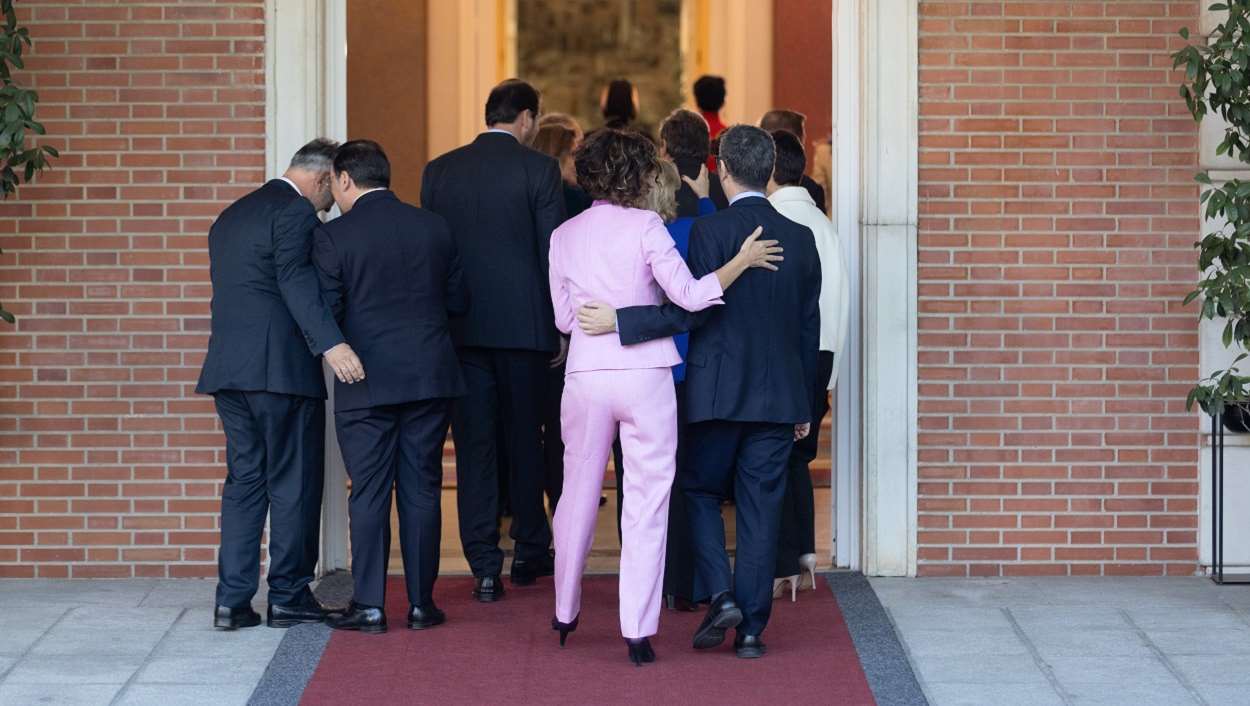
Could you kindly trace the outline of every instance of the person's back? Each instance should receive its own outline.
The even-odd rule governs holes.
[[[475,596],[485,603],[503,597],[501,580],[503,553],[499,546],[499,496],[501,472],[507,472],[515,550],[511,574],[512,583],[523,586],[551,573],[550,532],[542,499],[544,470],[542,427],[547,371],[562,342],[554,325],[547,274],[550,234],[565,218],[560,167],[555,159],[527,147],[538,130],[540,95],[531,85],[513,78],[495,86],[487,98],[484,113],[487,128],[474,141],[428,163],[423,177],[422,206],[445,218],[461,259],[465,282],[474,299],[467,315],[451,319],[452,333],[467,391],[454,410],[452,425],[457,461],[457,493],[462,545],[476,579]]]
[[[563,218],[564,204],[558,165],[553,159],[521,144],[515,137],[499,132],[486,132],[472,142],[430,162],[423,177],[422,206],[445,218],[463,259],[466,280],[476,302],[467,315],[452,322],[457,345],[532,350],[555,351],[556,343],[545,279],[547,244],[551,231]]]
[[[705,322],[692,332],[686,370],[686,392],[691,422],[714,419],[750,422],[805,423],[809,416],[806,375],[813,371],[819,325],[819,315],[814,294],[820,286],[819,259],[811,231],[783,217],[763,197],[747,196],[729,208],[696,220],[690,234],[690,262],[692,273],[699,276],[713,270],[734,255],[754,228],[761,225],[765,236],[778,241],[786,255],[777,272],[751,271],[725,294],[725,305],[712,311]]]
[[[449,314],[462,314],[469,306],[456,249],[444,220],[437,215],[402,202],[389,189],[364,193],[348,213],[320,227],[317,234],[318,249],[332,248],[339,263],[338,279],[346,296],[330,302],[340,316],[342,329],[347,341],[358,342],[358,353],[370,374],[362,383],[336,386],[335,405],[336,411],[460,395],[464,390],[448,324]]]
[[[300,329],[280,290],[289,265],[296,260],[307,262],[307,251],[300,258],[279,248],[274,233],[308,228],[315,220],[314,207],[292,185],[276,178],[227,207],[213,223],[208,236],[211,281],[213,286],[211,331],[208,351],[196,392],[208,395],[221,389],[265,391],[325,398],[320,359],[308,354],[308,347],[321,352],[339,340],[316,341],[316,331]],[[313,315],[324,324],[332,324],[317,301]],[[334,330],[327,325],[320,330]]]
[[[672,338],[660,338],[633,346],[623,346],[615,336],[588,336],[574,325],[574,311],[587,302],[604,302],[616,308],[660,304],[667,288],[671,301],[689,310],[702,309],[719,296],[719,286],[711,282],[700,283],[685,276],[686,267],[670,234],[658,215],[651,211],[597,202],[593,207],[557,228],[552,240],[552,288],[558,327],[572,335],[567,367],[569,373],[585,370],[666,367],[677,364],[680,360]]]

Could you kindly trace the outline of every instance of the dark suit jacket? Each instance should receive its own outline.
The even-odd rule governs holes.
[[[826,208],[825,191],[821,185],[808,175],[804,174],[801,178],[799,185],[806,189],[821,212],[828,215]]]
[[[276,178],[232,204],[216,219],[209,232],[210,277],[213,285],[211,335],[196,391],[205,395],[224,390],[263,391],[325,399],[326,395],[319,355],[345,340],[320,296],[315,270],[310,259],[312,232],[318,221],[313,205],[289,184]]]
[[[763,226],[763,238],[779,240],[785,258],[776,273],[756,268],[744,273],[724,294],[725,304],[693,315],[671,305],[623,308],[617,312],[617,323],[623,345],[692,330],[686,365],[685,400],[689,422],[723,420],[745,422],[803,423],[811,420],[810,394],[816,385],[820,322],[819,311],[821,268],[812,231],[784,217],[764,198],[748,197],[721,211],[695,220],[690,233],[689,265],[695,277],[715,271],[738,252],[742,243],[756,226]]]
[[[698,196],[683,180],[677,193],[678,217],[699,217]],[[714,172],[709,172],[709,196],[718,210],[727,208],[728,204],[718,177]],[[678,168],[679,174],[692,178],[696,178],[704,162],[697,160],[677,159],[673,162]]]
[[[341,324],[347,340],[362,361],[366,380],[353,384],[335,383],[335,412],[439,398],[463,395],[464,386],[449,329],[448,316],[463,314],[469,305],[456,248],[443,218],[402,202],[388,189],[362,195],[348,213],[319,227],[315,233],[315,258],[324,298]]]
[[[547,351],[559,348],[548,284],[548,255],[551,232],[566,219],[562,183],[558,162],[521,144],[508,134],[486,132],[470,143],[429,162],[423,175],[421,205],[446,219],[463,262],[465,282],[473,295],[473,306],[466,316],[452,320],[453,337],[458,346]]]

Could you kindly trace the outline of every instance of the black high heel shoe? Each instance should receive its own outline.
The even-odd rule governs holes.
[[[644,637],[634,639],[626,638],[627,647],[630,661],[640,667],[644,663],[651,663],[655,661],[655,653],[651,646],[649,639]]]
[[[559,638],[560,646],[564,648],[568,634],[576,630],[579,620],[580,614],[569,623],[563,623],[553,616],[551,623],[552,629],[559,632]]]

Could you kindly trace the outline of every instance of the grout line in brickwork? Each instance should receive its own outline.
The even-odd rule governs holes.
[[[1001,607],[1001,612],[1010,624],[1014,632],[1027,648],[1035,664],[1043,674],[1052,688],[1062,701],[1069,706],[1074,705],[1074,699],[1063,687],[1055,675],[1053,668],[1041,655],[1036,646],[1028,637],[1008,607]]]
[[[1145,643],[1155,656],[1192,697],[1195,702],[1204,706],[1209,706],[1209,704],[1190,682],[1186,676],[1177,668],[1162,650],[1153,642],[1148,635],[1132,618],[1126,610],[1119,608],[1119,612],[1125,621],[1137,634],[1139,638]]]
[[[117,704],[142,671],[149,665],[161,647],[186,613],[193,609],[185,606],[174,619],[166,630],[141,663],[117,692],[110,702],[110,706]]]
[[[57,619],[33,642],[29,645],[7,669],[0,670],[0,683],[2,683],[13,670],[26,659],[36,646],[38,646],[74,609],[82,606],[71,605],[65,609]]]

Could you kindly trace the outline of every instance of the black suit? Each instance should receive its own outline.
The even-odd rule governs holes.
[[[804,174],[801,178],[799,185],[806,189],[816,205],[823,214],[828,215],[826,207],[826,197],[824,188],[817,182],[808,175]]]
[[[696,277],[713,271],[733,257],[755,226],[763,226],[765,237],[779,241],[786,255],[778,271],[748,270],[725,294],[725,305],[692,315],[670,306],[626,308],[617,313],[621,340],[628,344],[693,328],[687,362],[685,393],[689,447],[687,464],[679,472],[678,485],[686,496],[696,557],[696,597],[709,597],[731,588],[745,615],[738,631],[757,636],[767,624],[788,458],[793,444],[793,426],[811,420],[810,392],[818,375],[820,265],[812,231],[781,216],[763,197],[745,197],[726,210],[698,219],[690,233],[690,267]],[[735,568],[731,574],[719,504],[732,482],[737,510],[737,548]]]
[[[683,179],[679,187],[677,195],[677,217],[699,217],[698,203],[699,197]],[[719,180],[714,173],[709,173],[709,192],[708,196],[719,211],[728,207],[728,202]],[[673,160],[678,169],[680,175],[694,179],[698,176],[701,167],[705,165],[704,160],[694,160],[686,158],[677,158]]]
[[[259,581],[259,546],[267,512],[271,511],[269,545],[269,603],[289,606],[303,601],[317,562],[323,477],[325,388],[319,356],[344,339],[319,294],[315,271],[309,259],[313,229],[318,222],[313,205],[290,184],[276,178],[226,208],[209,231],[210,274],[213,286],[211,336],[196,392],[212,395],[227,438],[227,476],[223,490],[217,604],[233,607],[249,605]]]
[[[542,501],[544,482],[542,424],[548,362],[558,347],[547,277],[550,234],[564,219],[564,198],[558,162],[523,145],[509,134],[486,132],[470,143],[428,163],[423,178],[422,205],[446,218],[462,258],[465,279],[474,299],[469,313],[451,323],[468,392],[455,406],[452,428],[456,444],[460,533],[466,556],[476,577],[495,575],[502,571],[503,554],[499,547],[499,467],[506,468],[513,518],[511,534],[516,542],[515,559],[530,560],[547,556],[551,535]]]
[[[389,553],[391,492],[396,492],[408,598],[412,605],[431,606],[433,584],[438,572],[441,520],[442,449],[448,429],[451,400],[465,391],[449,329],[449,316],[466,312],[468,301],[455,245],[443,218],[402,202],[389,189],[364,193],[347,213],[317,229],[315,257],[324,296],[365,368],[366,380],[353,384],[335,383],[335,419],[339,442],[353,486],[349,503],[354,599],[362,605],[383,607]]]

